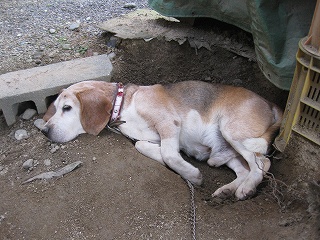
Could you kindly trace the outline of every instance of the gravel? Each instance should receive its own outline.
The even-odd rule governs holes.
[[[103,39],[101,39],[102,31],[95,26],[101,22],[122,15],[139,8],[148,8],[147,0],[119,0],[117,1],[111,0],[11,0],[0,0],[0,74],[12,71],[48,64],[55,62],[68,60],[92,54],[94,52],[103,53],[107,48]]]

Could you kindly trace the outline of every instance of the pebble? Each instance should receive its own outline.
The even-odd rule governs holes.
[[[47,123],[42,119],[38,119],[34,121],[34,125],[40,130],[44,129],[44,125]]]
[[[49,33],[52,34],[56,33],[56,30],[52,28],[50,30],[49,28]]]
[[[33,59],[41,59],[43,57],[43,53],[41,51],[39,51],[35,53],[34,52]]]
[[[123,7],[128,9],[132,9],[137,7],[138,6],[134,3],[128,3],[123,6]]]
[[[24,113],[23,113],[21,117],[23,118],[21,119],[28,120],[29,120],[38,112],[34,109],[29,109],[31,108],[27,109],[26,109]]]
[[[37,64],[41,64],[42,60],[41,62],[41,59],[36,59],[33,61]]]
[[[59,145],[53,144],[50,146],[52,147],[50,151],[52,153],[54,153],[61,147],[57,146]]]
[[[71,49],[71,44],[63,44],[62,47],[63,50],[71,50],[72,48]]]
[[[27,139],[29,136],[28,132],[24,129],[19,129],[15,131],[15,136],[16,140],[18,140]]]
[[[108,54],[108,58],[111,60],[113,60],[115,58],[116,54],[113,52],[112,52]]]
[[[0,176],[1,176],[5,175],[8,171],[8,167],[0,166]]]
[[[29,159],[27,160],[23,163],[22,167],[27,170],[31,170],[33,168],[34,160],[33,159]]]
[[[53,58],[57,55],[57,51],[55,50],[51,52],[47,55],[51,58]]]
[[[117,44],[118,38],[114,36],[111,36],[108,42],[107,43],[107,47],[114,48],[115,48]]]
[[[45,167],[46,166],[50,166],[51,164],[51,160],[49,159],[45,159],[44,162]]]
[[[73,31],[73,30],[77,30],[80,26],[80,22],[78,21],[76,22],[74,22],[69,25],[69,29]]]

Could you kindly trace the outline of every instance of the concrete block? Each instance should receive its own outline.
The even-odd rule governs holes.
[[[18,112],[19,103],[30,101],[35,103],[38,113],[44,113],[47,109],[46,97],[55,95],[63,88],[80,81],[89,80],[95,80],[110,81],[112,74],[112,65],[107,55],[107,54],[78,59],[29,69],[12,72],[0,75],[0,109],[2,109],[4,116],[8,125],[12,125],[16,120],[16,116]]]

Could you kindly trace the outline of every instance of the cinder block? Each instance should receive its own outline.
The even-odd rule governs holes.
[[[78,59],[29,69],[12,72],[0,75],[0,109],[2,109],[4,116],[8,125],[12,125],[16,120],[16,116],[18,112],[18,105],[23,102],[32,101],[35,103],[38,113],[44,113],[47,108],[46,98],[56,94],[63,88],[80,81],[89,80],[93,80],[110,81],[112,74],[112,65],[107,55],[106,54],[96,56]]]

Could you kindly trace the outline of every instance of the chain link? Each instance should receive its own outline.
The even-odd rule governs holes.
[[[194,240],[196,240],[196,211],[194,195],[194,187],[190,181],[186,179],[185,180],[189,188],[190,194],[190,213],[191,219],[190,217],[191,222],[192,238]]]

